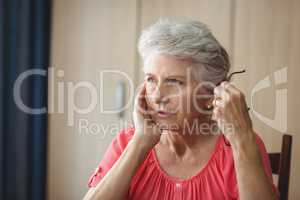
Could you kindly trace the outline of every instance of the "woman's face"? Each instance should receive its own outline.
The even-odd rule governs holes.
[[[198,123],[208,118],[207,115],[202,112],[208,100],[200,97],[208,93],[201,85],[201,81],[194,79],[195,70],[191,61],[179,59],[171,56],[161,55],[154,55],[146,64],[144,67],[146,87],[146,101],[148,106],[148,110],[151,111],[153,120],[158,123],[166,129],[171,130],[185,130],[187,125],[191,127],[194,123]]]

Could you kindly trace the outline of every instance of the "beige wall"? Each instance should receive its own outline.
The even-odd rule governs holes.
[[[300,114],[299,91],[297,87],[297,77],[300,73],[300,38],[300,0],[294,0],[188,0],[184,1],[176,0],[69,0],[54,0],[53,13],[51,64],[55,72],[49,79],[49,83],[53,83],[55,92],[49,92],[49,105],[53,105],[53,113],[49,115],[48,194],[48,199],[81,199],[87,189],[86,183],[89,176],[99,162],[107,146],[116,132],[103,136],[105,131],[95,134],[85,134],[78,129],[79,119],[86,119],[90,122],[105,125],[120,121],[117,114],[100,114],[99,102],[95,110],[88,114],[75,114],[74,126],[68,126],[68,85],[70,81],[74,84],[88,80],[99,90],[101,85],[99,78],[99,70],[108,69],[119,69],[128,74],[133,80],[135,85],[142,79],[141,64],[136,53],[136,43],[138,34],[142,29],[155,21],[160,17],[168,17],[177,19],[186,18],[199,20],[208,24],[217,37],[229,52],[234,70],[246,68],[247,73],[237,77],[234,81],[246,94],[249,105],[251,92],[256,84],[269,75],[272,86],[255,94],[251,113],[255,128],[264,140],[268,151],[279,151],[282,133],[262,122],[252,111],[256,111],[271,119],[275,117],[275,92],[279,89],[287,89],[287,133],[292,134],[294,138],[290,192],[290,199],[295,200],[300,198],[300,191],[296,189],[300,181],[300,163],[298,157],[300,137],[300,129],[297,125],[297,118]],[[115,92],[116,84],[122,79],[118,76],[104,77],[104,108],[112,108],[115,104]],[[79,90],[75,96],[75,100],[78,105],[83,107],[89,105],[90,99],[86,90]],[[275,85],[273,73],[285,67],[287,71],[287,83]],[[130,120],[131,111],[129,107],[122,120]],[[64,113],[59,113],[59,101],[64,101]],[[65,95],[60,95],[58,87],[64,85]],[[64,71],[64,77],[57,75],[59,69]]]
[[[300,50],[300,14],[298,11],[300,7],[300,1],[294,0],[287,0],[283,1],[279,0],[256,0],[252,1],[236,1],[235,15],[234,42],[233,53],[234,51],[233,64],[236,69],[247,68],[247,74],[235,79],[237,83],[247,95],[248,102],[250,103],[250,95],[251,91],[258,82],[268,76],[270,77],[271,85],[270,87],[256,93],[253,99],[254,107],[253,109],[269,118],[273,119],[276,113],[276,99],[275,92],[287,88],[287,133],[293,135],[292,163],[289,195],[290,199],[295,200],[300,198],[300,192],[297,188],[300,183],[300,166],[299,155],[300,129],[298,125],[300,110],[300,98],[297,80],[300,73],[300,60],[299,56]],[[257,116],[251,112],[254,125],[256,130],[262,137],[266,145],[268,151],[278,151],[281,147],[281,142],[282,132],[270,127],[257,118]],[[287,83],[279,84],[275,85],[274,72],[286,67],[287,71]],[[284,113],[278,113],[278,115],[284,115]],[[278,122],[283,124],[283,121]]]
[[[50,78],[54,84],[54,92],[49,94],[49,105],[53,105],[54,113],[49,115],[49,138],[48,161],[48,200],[81,199],[87,190],[87,182],[89,177],[99,163],[104,152],[116,132],[113,128],[108,126],[120,121],[117,114],[100,114],[100,101],[103,97],[104,109],[112,109],[115,105],[115,88],[118,81],[124,79],[117,76],[104,76],[103,85],[100,78],[100,70],[114,70],[119,69],[132,77],[134,81],[135,61],[136,18],[136,1],[119,1],[109,0],[105,1],[65,0],[55,0],[53,7],[53,17],[51,63],[55,72]],[[74,125],[68,125],[68,119],[72,119],[68,101],[73,102],[68,95],[69,90],[69,84],[80,84],[88,80],[97,90],[97,107],[87,114],[74,114]],[[87,107],[91,100],[87,89],[82,88],[76,92],[74,102],[81,108]],[[80,120],[88,120],[89,128],[94,129],[96,124],[101,126],[102,131],[89,132],[85,130],[79,129]],[[64,95],[59,95],[59,87],[64,84]],[[59,69],[64,71],[64,77],[58,77]],[[59,113],[59,104],[64,105],[63,113]],[[100,89],[103,86],[105,95],[100,95]],[[129,119],[127,111],[124,119]]]

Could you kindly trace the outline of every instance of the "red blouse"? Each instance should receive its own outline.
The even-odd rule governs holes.
[[[234,166],[233,156],[232,154],[231,147],[225,145],[224,137],[219,136],[217,143],[209,161],[204,168],[192,177],[184,180],[179,180],[170,176],[161,169],[153,147],[149,153],[143,163],[140,165],[131,181],[130,188],[127,195],[127,199],[134,200],[148,200],[152,199],[163,200],[174,200],[178,199],[199,200],[239,199],[238,188]],[[95,187],[113,165],[123,152],[127,144],[134,134],[134,128],[130,127],[123,130],[113,139],[102,160],[97,168],[90,178],[88,184],[89,187]],[[265,170],[269,178],[270,182],[272,182],[272,175],[267,152],[261,139],[257,135],[257,142],[260,148],[261,153]],[[273,189],[278,194],[276,187],[273,185]]]

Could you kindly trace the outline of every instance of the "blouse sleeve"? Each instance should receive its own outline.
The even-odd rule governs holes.
[[[121,130],[115,138],[113,139],[105,153],[100,163],[93,173],[90,177],[88,183],[88,188],[95,187],[111,168],[121,155],[128,143],[132,136],[134,132],[134,131],[133,127],[129,127],[129,128]]]

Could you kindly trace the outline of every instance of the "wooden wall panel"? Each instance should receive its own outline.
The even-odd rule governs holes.
[[[117,126],[120,120],[117,114],[100,114],[100,88],[101,82],[99,74],[101,70],[120,70],[126,73],[135,81],[135,68],[136,50],[135,46],[136,38],[136,0],[54,0],[53,5],[51,64],[55,71],[54,75],[50,77],[50,81],[53,77],[55,87],[54,93],[49,93],[49,105],[53,104],[54,112],[49,115],[48,181],[48,200],[67,199],[81,199],[87,191],[87,180],[102,159],[103,154],[117,131],[112,129]],[[71,103],[68,103],[68,83],[76,84],[83,81],[89,81],[97,90],[97,106],[93,111],[86,114],[74,114],[74,125],[68,126],[69,115],[67,107]],[[105,110],[115,107],[116,87],[118,81],[123,79],[118,76],[104,76],[104,93],[103,100]],[[86,107],[91,100],[87,89],[80,89],[76,94],[74,100],[79,107]],[[65,109],[63,113],[58,113],[58,103],[59,95],[57,87],[59,83],[64,84],[65,93],[64,105]],[[79,131],[79,120],[87,120],[89,124],[97,124],[101,130],[93,133],[89,131]],[[125,114],[125,120],[130,120],[131,114],[128,108]],[[58,70],[64,70],[63,78],[57,76]],[[123,128],[121,123],[119,129]]]
[[[300,72],[299,48],[300,44],[299,36],[300,34],[300,15],[298,11],[300,7],[299,1],[288,0],[284,1],[280,0],[256,0],[252,1],[240,0],[236,2],[235,28],[234,26],[234,52],[233,63],[237,70],[246,67],[247,73],[235,79],[236,84],[246,93],[248,104],[251,105],[251,93],[256,85],[262,80],[269,76],[271,85],[253,95],[253,106],[251,109],[251,113],[255,129],[263,139],[266,145],[268,151],[280,151],[281,147],[281,138],[283,133],[293,134],[294,144],[292,151],[292,165],[290,185],[290,199],[295,200],[300,198],[300,192],[296,189],[300,182],[299,176],[300,164],[298,157],[300,137],[300,129],[297,122],[300,111],[299,90],[297,82]],[[278,71],[287,69],[287,80],[285,83],[277,84],[273,73]],[[287,102],[276,108],[276,93],[280,90],[287,92]],[[276,114],[283,118],[277,122],[268,123],[263,121],[252,111],[255,111],[272,120],[274,119]],[[287,122],[287,130],[282,130],[277,126],[280,124]],[[282,108],[286,108],[287,118],[284,117],[285,112],[277,112]],[[272,123],[276,126],[271,125]]]

